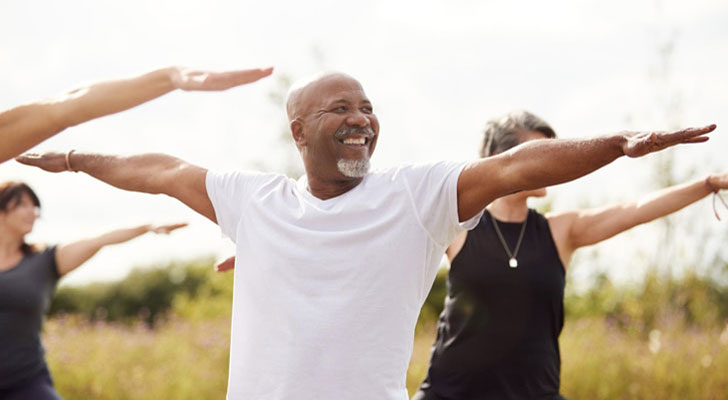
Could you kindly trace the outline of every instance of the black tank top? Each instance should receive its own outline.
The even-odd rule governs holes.
[[[533,210],[529,210],[523,242],[517,256],[518,268],[509,268],[509,259],[495,231],[490,213],[486,210],[480,222],[468,235],[462,249],[452,262],[448,280],[448,296],[439,319],[437,337],[433,349],[428,376],[422,386],[420,398],[463,400],[476,399],[559,399],[560,371],[560,357],[558,339],[563,326],[563,302],[565,275],[546,218]],[[522,224],[497,221],[509,249],[514,250]]]

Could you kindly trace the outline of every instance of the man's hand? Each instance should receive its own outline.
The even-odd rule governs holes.
[[[623,147],[623,151],[626,156],[633,157],[640,157],[653,152],[659,151],[672,146],[683,143],[699,143],[707,141],[709,138],[705,135],[715,129],[717,125],[713,124],[702,128],[689,128],[673,132],[631,132],[626,134],[627,140]]]
[[[218,272],[223,272],[234,269],[235,267],[235,258],[236,257],[232,256],[219,263],[215,266],[215,270]]]
[[[37,153],[26,153],[14,158],[20,163],[40,168],[46,171],[55,173],[60,172],[67,171],[66,160],[66,153],[51,152],[41,154]]]
[[[202,91],[214,91],[225,90],[245,84],[254,82],[271,74],[273,70],[272,66],[264,69],[253,69],[222,72],[217,72],[203,71],[180,68],[176,68],[172,70],[171,78],[175,88],[187,91],[191,91],[195,90]]]

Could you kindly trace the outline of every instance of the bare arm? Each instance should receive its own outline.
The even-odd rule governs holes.
[[[457,183],[459,220],[464,221],[475,215],[488,204],[497,198],[511,193],[554,185],[572,180],[594,171],[622,156],[639,157],[681,143],[697,143],[709,140],[705,134],[714,130],[715,124],[702,128],[692,128],[674,132],[626,132],[588,139],[557,139],[529,141],[499,155],[478,160],[464,169]]]
[[[462,249],[464,245],[467,238],[468,231],[463,231],[457,236],[447,248],[445,253],[447,257],[449,262],[451,263],[457,255]]]
[[[723,173],[656,191],[637,201],[619,203],[603,207],[552,214],[547,216],[560,257],[568,262],[576,249],[603,241],[636,226],[673,213],[703,198],[714,191],[710,188],[718,190],[728,188],[728,173]]]
[[[167,234],[175,230],[188,225],[186,223],[178,224],[158,226],[144,225],[132,228],[115,230],[96,237],[83,240],[59,246],[56,251],[55,258],[59,274],[62,276],[70,272],[78,267],[99,251],[102,247],[113,244],[123,243],[146,233],[150,232]]]
[[[213,206],[208,196],[205,183],[207,170],[171,156],[163,154],[148,154],[129,156],[101,155],[103,154],[73,152],[69,159],[72,169],[83,172],[120,189],[155,194],[165,194],[175,198],[202,215],[216,223],[216,219]],[[66,154],[53,152],[41,154],[25,154],[16,158],[18,162],[38,167],[50,172],[66,172]]]
[[[67,128],[95,118],[125,110],[158,97],[175,89],[190,90],[223,90],[263,78],[272,72],[272,68],[234,71],[220,73],[190,70],[177,67],[172,67],[158,70],[132,78],[107,81],[94,84],[74,90],[59,97],[20,106],[0,113],[0,162],[3,162]]]

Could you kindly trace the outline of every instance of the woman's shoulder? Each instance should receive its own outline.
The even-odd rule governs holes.
[[[57,245],[51,245],[44,243],[35,243],[33,244],[24,244],[22,250],[25,256],[28,257],[46,256],[55,254],[56,249]]]

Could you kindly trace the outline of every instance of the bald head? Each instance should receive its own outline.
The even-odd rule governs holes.
[[[286,109],[292,137],[301,155],[309,182],[316,182],[325,186],[338,187],[343,184],[348,190],[359,182],[369,169],[369,159],[375,148],[379,131],[379,124],[371,103],[359,82],[351,76],[341,73],[325,73],[297,82],[289,91],[286,103]]]
[[[324,72],[295,82],[289,90],[286,102],[286,110],[289,122],[300,118],[308,114],[323,102],[322,94],[328,90],[356,90],[363,91],[361,84],[355,79],[349,75],[338,72]]]

